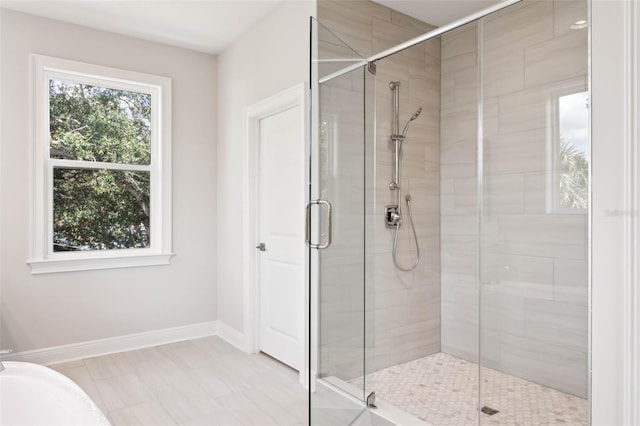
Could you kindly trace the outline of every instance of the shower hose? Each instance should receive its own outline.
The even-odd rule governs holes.
[[[411,271],[416,268],[420,261],[420,251],[417,236],[413,219],[412,215],[411,204],[411,195],[407,195],[405,199],[407,206],[409,217],[411,227],[416,249],[416,257],[415,261],[411,267],[405,268],[400,265],[397,258],[397,246],[398,238],[400,230],[402,224],[402,220],[398,222],[396,227],[394,239],[393,243],[392,254],[394,264],[399,270],[404,271]],[[398,189],[398,198],[401,199],[400,193],[400,189]],[[401,210],[399,213],[401,214]]]

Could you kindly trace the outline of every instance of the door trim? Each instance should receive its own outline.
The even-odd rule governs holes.
[[[595,426],[616,424],[628,426],[640,424],[640,407],[637,403],[640,393],[640,272],[637,256],[640,252],[640,151],[637,146],[640,133],[640,44],[637,40],[640,32],[640,1],[591,1],[592,97],[592,215],[591,314],[592,318],[591,347],[592,374],[591,399],[591,424]]]
[[[256,354],[259,350],[259,270],[258,253],[255,247],[259,233],[258,224],[258,209],[260,153],[259,149],[260,125],[260,120],[292,108],[299,108],[301,125],[300,140],[305,146],[304,155],[300,160],[305,166],[305,177],[308,173],[307,161],[308,151],[306,140],[307,130],[307,114],[306,83],[300,83],[290,88],[243,109],[245,134],[243,146],[243,178],[242,187],[244,208],[242,213],[245,226],[242,232],[244,251],[243,259],[244,269],[243,273],[244,311],[244,332],[245,336],[244,351]],[[304,333],[300,340],[300,381],[304,384],[306,380],[304,372],[305,338]],[[307,179],[303,177],[300,182],[301,194],[308,200],[308,187],[306,183]],[[306,281],[299,284],[304,287],[305,298],[299,301],[302,305],[308,296]],[[301,324],[305,324],[304,309],[303,316],[300,320]],[[300,215],[304,213],[301,207]]]

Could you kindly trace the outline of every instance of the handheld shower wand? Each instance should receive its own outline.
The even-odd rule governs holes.
[[[422,111],[422,107],[419,107],[417,111],[414,114],[407,122],[404,127],[402,134],[402,138],[406,138],[406,135],[409,127],[412,122],[418,118]]]

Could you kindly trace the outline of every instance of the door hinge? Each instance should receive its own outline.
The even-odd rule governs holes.
[[[377,407],[375,404],[375,392],[372,392],[367,396],[366,401],[367,407],[376,409]]]
[[[368,70],[371,74],[376,75],[376,66],[375,62],[368,62],[367,67]]]

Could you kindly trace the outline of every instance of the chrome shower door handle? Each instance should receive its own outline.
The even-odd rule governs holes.
[[[306,218],[305,223],[305,243],[309,248],[318,249],[326,249],[331,245],[332,241],[332,206],[330,202],[318,199],[309,201],[306,206],[305,213]],[[326,206],[327,216],[327,241],[323,244],[319,243],[315,244],[311,242],[311,205]]]

